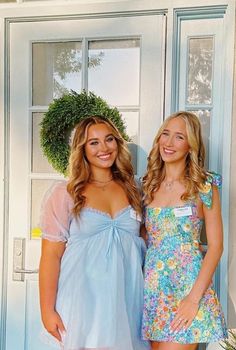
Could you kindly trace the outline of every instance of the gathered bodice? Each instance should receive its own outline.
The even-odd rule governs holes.
[[[119,211],[113,218],[107,213],[94,208],[88,207],[84,207],[81,211],[80,215],[78,219],[72,219],[70,226],[70,235],[68,239],[68,245],[73,241],[79,241],[90,238],[101,233],[105,231],[116,232],[119,234],[126,234],[136,236],[138,237],[139,235],[140,222],[132,217],[135,213],[131,206],[129,205]]]
[[[78,244],[92,240],[97,237],[105,235],[104,247],[103,252],[109,256],[111,245],[117,242],[120,247],[122,247],[122,241],[127,239],[136,244],[143,249],[144,241],[139,237],[140,225],[140,221],[136,217],[136,213],[132,207],[129,205],[122,209],[112,218],[108,213],[89,207],[84,207],[81,211],[79,219],[72,219],[69,230],[70,234],[67,243],[67,249]]]

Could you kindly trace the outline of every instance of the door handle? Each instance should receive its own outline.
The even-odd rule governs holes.
[[[37,269],[32,270],[28,269],[24,269],[16,268],[14,271],[14,273],[18,273],[29,274],[36,274],[40,271]]]
[[[22,281],[22,283],[25,279],[25,274],[36,274],[38,273],[38,269],[29,269],[25,268],[25,238],[14,238],[13,251],[13,281]]]

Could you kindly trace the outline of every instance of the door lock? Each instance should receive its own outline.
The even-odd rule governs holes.
[[[25,238],[14,238],[13,251],[13,281],[24,281],[25,279],[25,274],[33,274],[38,273],[38,269],[31,270],[29,269],[25,269],[24,264],[25,266]]]

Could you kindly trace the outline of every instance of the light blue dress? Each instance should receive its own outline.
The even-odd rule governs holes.
[[[143,302],[143,281],[142,266],[145,249],[144,241],[139,237],[140,222],[138,217],[131,206],[127,206],[116,214],[114,218],[104,212],[88,207],[83,208],[77,220],[70,213],[73,206],[72,200],[66,190],[66,182],[60,182],[52,191],[45,202],[41,220],[41,226],[43,233],[42,238],[54,241],[66,241],[66,248],[61,261],[61,266],[56,304],[56,309],[62,319],[66,329],[66,334],[63,344],[63,350],[140,350],[149,349],[149,344],[141,339],[141,318]],[[49,344],[54,345],[57,349],[61,349],[57,341],[46,332],[44,336]]]

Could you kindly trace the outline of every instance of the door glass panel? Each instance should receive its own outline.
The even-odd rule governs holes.
[[[187,97],[187,104],[212,104],[212,74],[214,53],[213,48],[214,44],[213,37],[202,37],[200,38],[190,38],[188,41],[188,74]]]
[[[137,143],[138,145],[139,141],[138,139],[139,129],[139,112],[137,111],[122,111],[121,114],[126,126],[126,131],[132,142]]]
[[[140,39],[125,39],[123,40],[115,40],[93,41],[89,41],[89,50],[88,85],[88,89],[106,100],[109,104],[121,106],[128,105],[139,105],[139,91],[140,69]]]
[[[34,105],[40,105],[47,106],[54,98],[58,98],[64,94],[70,92],[71,89],[77,92],[81,91],[81,76],[82,61],[81,42],[72,42],[48,42],[32,43],[32,103]]]
[[[132,163],[134,169],[135,175],[137,172],[137,149],[139,142],[139,112],[137,111],[122,111],[121,113],[126,126],[126,131],[131,140],[132,141],[128,143],[128,147],[130,151],[131,155]]]
[[[41,208],[43,204],[42,202],[44,197],[46,193],[49,189],[56,181],[57,180],[49,180],[34,179],[31,183],[31,226],[30,224],[31,239],[34,238],[40,238],[41,234],[41,231],[39,227],[40,218],[41,212]]]
[[[211,111],[209,110],[202,110],[198,109],[200,110],[190,111],[198,116],[201,124],[202,130],[202,134],[203,140],[205,147],[206,152],[205,163],[205,169],[208,170],[209,168],[209,154],[210,136],[210,127],[211,115]]]
[[[42,149],[40,145],[40,123],[44,117],[44,113],[38,113],[38,112],[32,114],[32,148],[31,167],[31,171],[35,173],[57,173],[49,163],[44,155]]]

